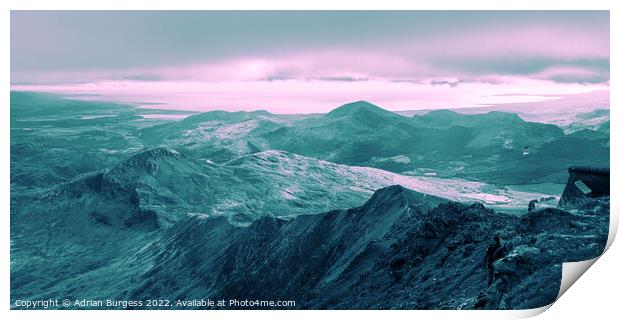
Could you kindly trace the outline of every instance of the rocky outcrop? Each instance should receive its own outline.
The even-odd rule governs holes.
[[[188,215],[168,227],[155,232],[137,234],[133,229],[121,231],[101,226],[105,221],[86,229],[74,220],[49,229],[64,236],[63,241],[73,241],[76,246],[89,241],[83,248],[107,253],[76,270],[74,277],[50,284],[43,281],[16,281],[12,290],[18,297],[27,296],[34,286],[51,286],[55,292],[64,296],[128,300],[149,299],[157,295],[171,300],[224,299],[294,300],[298,309],[523,309],[540,307],[553,302],[558,294],[563,262],[591,259],[601,254],[607,240],[609,219],[609,197],[595,198],[584,207],[573,206],[570,211],[557,208],[534,210],[522,216],[507,215],[487,208],[478,203],[459,203],[420,193],[398,186],[390,186],[377,191],[361,207],[302,215],[289,219],[265,216],[246,226],[233,223],[225,216]],[[119,256],[109,255],[122,243],[106,240],[112,230],[117,238],[124,236],[128,245]],[[103,212],[114,212],[113,201],[101,202]],[[54,263],[58,271],[68,267],[57,257]],[[82,238],[68,235],[81,229],[87,233]],[[90,233],[98,234],[97,241],[90,240]],[[33,268],[21,268],[21,275]]]
[[[589,201],[594,198],[607,197],[610,195],[610,172],[609,168],[595,167],[586,167],[574,166],[569,168],[569,178],[562,195],[559,205],[564,206],[578,205]]]
[[[585,209],[587,214],[576,214],[553,208],[533,211],[521,217],[505,215],[486,208],[480,204],[463,204],[411,191],[398,185],[379,190],[361,207],[312,215],[301,215],[289,221],[268,217],[263,218],[246,227],[235,227],[222,218],[201,219],[194,217],[175,226],[147,254],[147,260],[156,262],[137,283],[136,288],[122,298],[133,299],[163,294],[177,299],[212,298],[232,299],[295,300],[297,309],[518,309],[535,308],[552,303],[558,294],[562,262],[589,259],[601,254],[606,242],[609,214],[609,203],[602,200],[596,209]],[[504,253],[494,256],[490,266],[484,263],[494,237],[498,237]]]

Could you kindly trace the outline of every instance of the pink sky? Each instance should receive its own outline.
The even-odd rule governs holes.
[[[557,96],[609,90],[609,13],[604,11],[485,11],[317,12],[15,12],[11,18],[11,89],[76,94],[93,94],[100,100],[139,104],[158,103],[160,108],[206,111],[214,109],[235,110],[265,109],[275,113],[303,113],[326,112],[350,101],[367,100],[390,110],[474,107],[495,104],[548,101]]]
[[[501,83],[475,82],[458,83],[458,85],[403,82],[393,82],[376,80],[347,82],[318,80],[230,81],[225,82],[167,81],[123,81],[65,85],[11,86],[15,90],[39,91],[78,94],[95,94],[96,96],[78,98],[128,103],[155,108],[203,111],[218,109],[231,111],[264,109],[274,113],[316,113],[327,112],[345,103],[360,100],[367,100],[389,110],[403,110],[476,107],[486,105],[547,101],[566,94],[584,93],[608,89],[607,84],[560,84],[545,80],[510,78]],[[149,106],[152,102],[159,104]]]

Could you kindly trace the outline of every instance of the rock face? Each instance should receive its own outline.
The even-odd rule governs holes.
[[[569,168],[569,178],[560,200],[560,206],[567,206],[586,202],[593,198],[606,197],[610,196],[610,173],[609,168],[593,167],[582,167],[574,166]]]
[[[362,207],[313,215],[299,216],[289,221],[268,217],[263,218],[246,227],[235,227],[222,218],[204,219],[190,218],[173,227],[137,259],[153,261],[152,266],[136,282],[136,288],[121,297],[129,299],[145,298],[160,295],[183,299],[198,299],[203,297],[227,299],[295,300],[297,309],[521,309],[539,307],[553,302],[558,293],[561,276],[561,263],[592,258],[602,253],[607,237],[609,202],[603,199],[598,200],[600,205],[583,215],[552,208],[531,212],[521,217],[503,215],[478,204],[465,205],[418,193],[399,186],[392,186],[377,191]],[[485,268],[485,253],[497,234],[506,250],[506,254],[493,261],[492,269]]]
[[[14,256],[12,279],[12,298],[28,296],[42,288],[59,295],[76,298],[138,300],[161,296],[171,300],[222,299],[295,300],[295,309],[519,309],[540,307],[553,302],[559,291],[562,262],[590,259],[601,254],[607,240],[609,220],[609,197],[594,198],[586,207],[572,207],[571,211],[553,208],[532,211],[522,216],[507,215],[487,208],[478,203],[464,204],[416,192],[396,185],[377,190],[364,205],[351,209],[301,215],[291,219],[265,216],[244,227],[223,216],[205,218],[199,215],[186,216],[163,230],[138,233],[134,230],[115,229],[96,223],[77,225],[75,219],[52,224],[50,232],[62,234],[63,240],[50,236],[54,258],[49,260],[48,250],[35,256],[46,263],[44,270],[66,274],[68,278],[33,277],[33,261]],[[88,249],[99,253],[83,265],[70,258]],[[496,236],[504,253],[487,258]],[[40,232],[30,223],[29,230],[16,230],[19,226],[12,226],[12,233]],[[60,241],[72,245],[58,248]]]
[[[210,183],[204,172],[209,169],[202,166],[171,148],[155,148],[135,155],[110,168],[93,173],[62,185],[42,195],[41,206],[50,209],[65,205],[80,215],[90,215],[94,221],[108,226],[157,228],[168,225],[176,221],[194,206],[206,207],[210,202],[208,197],[192,197],[192,192],[198,192]]]

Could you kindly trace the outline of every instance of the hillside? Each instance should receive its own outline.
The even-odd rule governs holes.
[[[398,173],[409,172],[434,172],[445,178],[455,177],[501,184],[518,184],[549,181],[560,184],[565,181],[566,158],[547,151],[553,148],[553,144],[566,138],[561,128],[553,125],[525,121],[513,113],[491,111],[483,114],[462,114],[447,110],[440,110],[412,117],[406,117],[383,109],[366,101],[358,101],[341,106],[324,115],[293,116],[273,115],[264,111],[231,113],[216,111],[192,116],[180,122],[161,125],[141,130],[140,136],[151,146],[170,145],[192,157],[222,163],[247,154],[275,149],[346,165],[375,167]],[[601,164],[608,158],[599,156],[608,152],[608,144],[600,140],[593,144],[589,139],[573,140],[575,149],[593,149],[593,153],[584,153],[580,160]],[[522,156],[525,149],[531,154],[541,152],[540,158],[545,170],[531,169],[524,165],[529,161]],[[494,174],[484,173],[490,165]]]
[[[374,168],[346,166],[275,150],[266,151],[243,156],[223,164],[197,161],[171,148],[155,148],[132,156],[109,168],[83,175],[72,181],[40,192],[14,197],[13,211],[21,215],[33,215],[42,210],[61,215],[89,218],[95,223],[123,228],[160,228],[168,226],[190,215],[213,216],[224,216],[236,223],[249,223],[264,216],[293,217],[298,215],[356,206],[362,203],[366,196],[380,188],[395,184],[401,184],[418,191],[448,198],[457,201],[479,201],[498,208],[511,209],[524,208],[530,200],[558,196],[537,192],[523,192],[486,184],[454,179],[406,176]]]
[[[157,296],[173,299],[233,298],[295,299],[297,308],[323,309],[408,308],[480,309],[485,308],[529,308],[547,304],[555,297],[562,261],[589,259],[600,253],[607,237],[609,198],[596,200],[583,207],[557,208],[558,198],[568,177],[566,168],[574,165],[609,166],[609,139],[602,128],[557,134],[557,127],[527,122],[514,114],[496,113],[468,116],[443,110],[409,119],[363,101],[344,105],[327,114],[282,116],[263,111],[230,113],[218,111],[192,115],[183,120],[150,119],[138,108],[112,104],[78,101],[28,93],[11,93],[11,300],[62,297],[70,299],[108,299],[131,300]],[[485,265],[485,254],[497,235],[506,254]],[[537,209],[528,213],[528,205],[533,199]]]
[[[52,284],[53,291],[59,294],[133,300],[162,295],[172,300],[227,299],[294,300],[299,309],[519,309],[539,307],[553,302],[559,289],[562,262],[589,259],[601,253],[607,240],[609,201],[604,199],[579,215],[555,208],[542,209],[519,217],[495,212],[477,203],[467,205],[412,191],[399,186],[390,186],[376,192],[360,207],[317,214],[301,215],[289,220],[273,217],[262,217],[248,226],[233,225],[225,217],[188,216],[160,234],[149,233],[149,240],[133,237],[134,252],[115,256],[78,277]],[[488,270],[484,266],[485,252],[496,234],[508,251],[494,263],[493,279],[489,280]],[[14,284],[14,294],[20,294],[37,283]],[[105,253],[109,243],[91,246]]]

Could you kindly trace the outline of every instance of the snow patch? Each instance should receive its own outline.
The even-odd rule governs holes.
[[[252,120],[244,122],[228,125],[223,126],[219,128],[214,132],[214,136],[219,139],[233,139],[237,137],[249,134],[253,130],[257,128],[259,124],[256,120]]]
[[[397,163],[405,164],[409,164],[411,163],[411,159],[408,156],[404,155],[399,155],[395,156],[386,158],[379,158],[375,161],[380,162],[385,162],[389,161]]]

